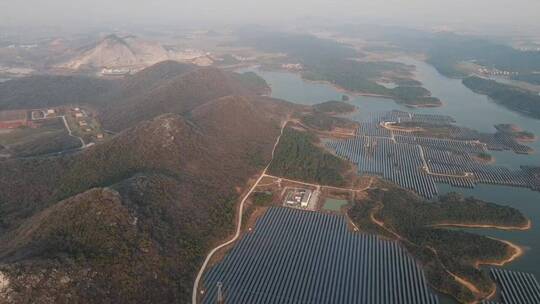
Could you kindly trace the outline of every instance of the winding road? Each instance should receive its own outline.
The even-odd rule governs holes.
[[[281,127],[280,134],[277,138],[272,150],[271,157],[269,162],[250,189],[244,196],[240,202],[237,220],[237,223],[235,235],[227,241],[219,245],[210,251],[205,260],[198,273],[193,286],[192,295],[192,304],[198,304],[197,300],[200,281],[207,267],[209,262],[215,253],[221,249],[235,242],[240,236],[242,229],[242,222],[244,205],[251,194],[259,185],[260,181],[265,177],[269,177],[279,179],[286,181],[314,187],[322,187],[332,189],[350,191],[356,192],[357,191],[364,191],[370,188],[375,178],[371,178],[369,184],[365,187],[361,189],[344,188],[329,186],[315,184],[294,180],[292,180],[267,174],[267,171],[271,164],[274,157],[275,151],[285,128],[289,120],[286,120]]]
[[[68,132],[68,135],[72,137],[77,138],[81,143],[81,149],[85,148],[87,146],[82,138],[78,136],[73,135],[73,133],[69,125],[65,116],[66,115],[63,115],[59,117],[61,117]]]
[[[286,119],[282,124],[279,136],[277,138],[272,149],[271,158],[269,162],[253,185],[245,195],[240,202],[235,235],[229,240],[225,242],[211,250],[207,256],[197,275],[193,286],[192,295],[192,304],[196,304],[197,300],[199,285],[201,278],[204,273],[209,262],[214,254],[219,250],[231,244],[236,241],[239,237],[241,233],[243,213],[244,205],[247,200],[258,184],[266,175],[266,173],[272,162],[276,148],[283,134],[284,129],[288,122]]]

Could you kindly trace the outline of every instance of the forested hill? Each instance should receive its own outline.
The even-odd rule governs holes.
[[[84,76],[61,76],[41,75],[18,79],[16,79],[4,82],[0,82],[0,110],[17,109],[40,108],[70,104],[93,103],[100,100],[100,97],[113,92],[120,83],[117,81],[93,78]]]
[[[422,87],[420,83],[404,76],[409,73],[408,67],[400,63],[388,61],[362,61],[362,54],[350,46],[333,40],[320,38],[312,35],[252,30],[242,30],[239,34],[241,38],[238,44],[250,46],[267,51],[287,54],[289,60],[301,63],[303,67],[302,76],[308,80],[329,82],[350,91],[381,95],[395,99],[397,102],[412,106],[438,106],[442,103],[436,97],[432,97],[430,92]],[[388,88],[378,83],[376,80],[387,74],[403,75],[394,79],[399,86],[395,88]]]
[[[214,68],[198,68],[192,65],[170,61],[166,61],[154,65],[126,78],[114,80],[77,76],[36,76],[8,81],[0,84],[0,110],[9,109],[16,109],[39,108],[66,105],[88,105],[96,109],[99,113],[100,119],[106,129],[118,131],[131,127],[140,122],[165,113],[173,113],[182,114],[188,112],[197,106],[214,99],[231,95],[259,95],[267,92],[268,87],[264,80],[251,74],[243,75]]]
[[[110,140],[86,149],[79,153],[55,158],[0,161],[0,272],[9,282],[6,294],[12,303],[42,302],[61,303],[188,303],[195,273],[210,245],[225,237],[232,229],[236,199],[248,180],[268,162],[282,122],[294,109],[293,105],[277,100],[252,96],[227,96],[207,102],[182,115],[166,114],[141,123],[120,133]]]
[[[488,96],[496,102],[510,109],[535,118],[540,119],[540,95],[534,92],[525,90],[517,87],[500,83],[496,81],[477,77],[468,77],[463,80],[463,84],[474,91]]]

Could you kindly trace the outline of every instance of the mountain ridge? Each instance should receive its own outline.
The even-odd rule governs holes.
[[[297,109],[288,102],[252,96],[224,96],[198,106],[184,115],[167,113],[139,123],[115,135],[112,139],[75,154],[45,159],[11,160],[0,163],[0,180],[3,190],[0,194],[1,229],[0,234],[0,274],[8,280],[8,287],[5,291],[14,304],[29,301],[50,302],[118,303],[187,302],[190,296],[192,281],[200,264],[211,244],[225,237],[232,230],[236,198],[249,179],[269,161],[273,145],[280,132],[281,122]],[[14,181],[13,173],[20,177]]]

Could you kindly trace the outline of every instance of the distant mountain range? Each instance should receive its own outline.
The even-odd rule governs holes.
[[[63,69],[75,71],[92,71],[104,69],[113,75],[116,73],[122,74],[139,70],[165,60],[176,60],[201,66],[208,66],[213,64],[214,59],[204,51],[188,49],[184,50],[168,49],[163,46],[160,42],[131,35],[121,35],[111,34],[85,46],[76,48],[70,48],[59,42],[53,41],[48,48],[51,50],[56,50],[56,62],[52,65],[57,69]]]
[[[99,68],[106,67],[110,68],[119,67],[137,67],[150,65],[168,59],[170,54],[159,43],[146,40],[130,35],[122,37],[113,34],[107,36],[95,44],[82,49],[77,55],[65,62],[58,65],[59,67],[71,69],[92,68]]]
[[[107,129],[118,131],[134,125],[142,120],[149,119],[164,113],[175,113],[182,114],[207,101],[230,95],[260,95],[268,89],[268,85],[261,79],[254,83],[252,73],[246,78],[239,74],[209,67],[201,68],[194,65],[180,63],[173,61],[163,61],[126,78],[113,80],[81,76],[52,76],[48,75],[28,77],[0,83],[0,110],[34,108],[56,106],[67,104],[85,104],[97,109],[100,114],[100,118]]]
[[[51,158],[13,159],[0,162],[0,296],[12,303],[188,303],[195,274],[209,248],[232,231],[236,200],[247,181],[268,162],[282,122],[299,107],[289,103],[257,95],[258,88],[249,87],[237,74],[210,68],[202,68],[171,62],[162,62],[123,80],[99,80],[82,77],[42,76],[10,81],[0,86],[1,108],[11,108],[68,103],[75,92],[81,92],[77,99],[98,109],[105,126],[119,132],[113,138],[74,154]]]

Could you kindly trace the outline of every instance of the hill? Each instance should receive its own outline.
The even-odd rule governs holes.
[[[9,283],[3,290],[15,304],[30,300],[41,302],[126,303],[188,302],[192,281],[205,253],[213,243],[226,236],[233,229],[234,202],[249,179],[269,161],[274,142],[280,132],[281,122],[294,110],[294,106],[284,102],[252,96],[227,96],[207,102],[182,115],[166,114],[141,123],[118,134],[110,140],[75,154],[46,159],[11,160],[0,163],[0,213],[2,217],[0,236],[0,270]]]
[[[278,146],[277,146],[274,158],[269,168],[269,173],[276,176],[281,176],[293,179],[320,184],[336,186],[340,187],[346,185],[346,172],[350,169],[349,164],[345,161],[319,148],[316,136],[311,133],[300,131],[289,127],[284,130],[283,135]]]
[[[94,68],[99,68],[106,67],[110,68],[119,67],[133,67],[149,65],[165,60],[169,59],[168,52],[158,43],[149,41],[133,36],[121,37],[113,34],[107,36],[96,43],[80,50],[79,54],[75,55],[74,57],[63,63],[59,64],[59,67],[71,69]]]
[[[333,101],[322,102],[324,103],[317,104],[313,106],[315,111],[331,114],[340,114],[347,113],[355,111],[356,107],[348,103],[341,101],[335,101],[331,100]]]
[[[136,123],[163,113],[185,113],[205,102],[218,98],[231,95],[248,95],[252,93],[239,80],[230,73],[214,68],[201,68],[177,76],[164,78],[154,82],[152,86],[138,94],[130,94],[124,93],[124,98],[115,98],[115,101],[105,105],[100,112],[100,117],[105,127],[116,131],[132,126]],[[140,77],[139,82],[150,82],[141,80],[146,77]]]
[[[487,227],[507,229],[528,229],[530,222],[519,210],[479,200],[472,197],[464,197],[456,193],[445,194],[434,201],[426,201],[411,192],[385,182],[380,182],[380,188],[368,190],[365,198],[355,202],[348,212],[351,219],[361,230],[382,235],[399,241],[422,265],[430,285],[439,291],[451,295],[461,303],[475,303],[491,296],[495,290],[495,285],[488,275],[480,270],[479,266],[505,264],[521,254],[520,248],[508,242],[465,231],[448,229],[452,227]]]
[[[38,108],[64,105],[67,104],[92,104],[99,100],[101,96],[112,93],[120,83],[117,81],[79,76],[61,76],[43,75],[41,76],[33,76],[25,78],[16,79],[5,82],[0,82],[0,110]]]
[[[124,79],[113,80],[74,76],[38,76],[13,80],[0,84],[0,110],[9,109],[17,109],[36,108],[74,104],[90,106],[98,111],[105,127],[110,130],[119,131],[143,121],[165,113],[185,113],[197,106],[211,100],[230,95],[256,95],[265,93],[267,85],[264,81],[249,75],[228,72],[214,68],[198,68],[192,65],[180,63],[173,61],[165,61],[156,64]]]
[[[136,73],[128,76],[122,81],[121,88],[122,96],[132,96],[140,94],[147,90],[152,89],[162,81],[170,79],[195,70],[197,67],[193,65],[170,60],[166,60],[155,64]]]
[[[540,95],[534,92],[525,90],[514,86],[500,83],[496,81],[473,76],[463,79],[463,84],[472,90],[481,94],[487,95],[497,103],[500,104],[509,109],[529,116],[535,118],[540,119]]]
[[[431,92],[422,87],[421,83],[413,79],[411,73],[412,67],[400,63],[388,61],[368,61],[363,54],[349,45],[334,40],[321,38],[307,34],[296,34],[281,32],[270,32],[263,29],[241,29],[238,33],[240,38],[237,44],[252,47],[265,51],[286,54],[289,61],[298,62],[302,65],[301,77],[311,81],[320,81],[329,83],[350,92],[374,95],[379,95],[393,99],[397,102],[412,107],[436,107],[442,104],[438,98],[431,96]],[[378,83],[388,77],[399,86],[391,89]]]

